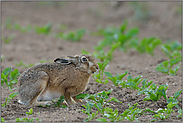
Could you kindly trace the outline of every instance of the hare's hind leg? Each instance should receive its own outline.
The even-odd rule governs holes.
[[[40,89],[36,96],[30,101],[29,105],[37,106],[41,105],[44,106],[48,105],[52,103],[51,101],[38,101],[43,92],[46,90],[48,82],[49,76],[44,74],[47,74],[45,73],[44,72],[43,76],[36,81],[37,84],[36,87],[37,85]]]

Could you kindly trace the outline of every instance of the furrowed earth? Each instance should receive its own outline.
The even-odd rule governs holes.
[[[148,37],[156,37],[162,40],[162,42],[169,40],[181,42],[181,13],[179,12],[181,8],[181,2],[141,2],[137,5],[143,5],[141,9],[146,9],[139,15],[135,13],[139,10],[135,8],[134,3],[128,2],[115,3],[109,2],[1,2],[2,22],[2,36],[7,39],[10,35],[14,35],[13,39],[7,44],[2,41],[1,44],[1,53],[4,57],[1,63],[1,72],[7,67],[17,68],[21,74],[27,68],[15,65],[21,61],[25,64],[34,64],[38,63],[42,60],[53,61],[55,58],[66,55],[72,55],[81,54],[81,50],[84,49],[92,53],[94,52],[94,47],[104,38],[101,36],[94,36],[87,33],[83,37],[79,42],[66,41],[55,37],[55,34],[62,31],[59,27],[60,23],[65,25],[68,27],[63,31],[66,32],[83,28],[92,32],[97,32],[97,26],[100,26],[104,28],[111,26],[118,27],[126,20],[128,20],[128,28],[138,27],[140,31],[138,35],[140,39]],[[114,77],[117,73],[121,74],[128,70],[128,74],[122,80],[126,80],[128,75],[132,75],[133,78],[141,74],[143,79],[148,78],[148,81],[154,81],[152,82],[159,85],[168,84],[167,97],[171,97],[176,92],[182,89],[182,69],[180,68],[176,76],[171,76],[156,71],[155,68],[161,62],[169,59],[161,50],[159,46],[154,50],[154,56],[144,53],[142,54],[137,51],[129,49],[129,52],[123,52],[118,49],[114,52],[112,61],[108,65],[105,71],[111,72]],[[15,122],[17,118],[37,118],[41,120],[41,122],[83,122],[88,116],[81,111],[87,100],[83,100],[84,104],[76,104],[66,107],[68,108],[40,107],[26,106],[18,103],[17,96],[10,101],[6,107],[1,107],[1,116],[6,121],[11,122]],[[109,93],[109,98],[115,97],[123,103],[111,102],[108,104],[113,110],[118,109],[119,113],[123,113],[128,108],[128,104],[134,105],[133,104],[138,103],[138,108],[143,109],[148,108],[154,111],[158,110],[160,108],[166,108],[167,102],[163,97],[158,102],[152,101],[143,101],[145,95],[138,95],[136,90],[117,87],[110,81],[109,83],[105,84],[98,83],[91,77],[89,84],[83,94],[95,94],[104,90],[106,91],[113,89],[110,95]],[[11,18],[13,24],[17,23],[24,27],[31,24],[33,27],[30,32],[23,33],[18,30],[5,27],[7,18]],[[52,29],[50,35],[37,34],[34,29],[35,26],[43,26],[49,23],[52,23]],[[7,87],[1,86],[1,104],[5,102],[5,100],[11,93]],[[182,118],[177,118],[177,110],[174,106],[175,112],[164,122],[181,122]],[[147,115],[142,115],[138,117],[138,122],[147,122],[153,119],[151,114]],[[33,114],[27,116],[26,113],[31,108],[33,108]],[[177,100],[181,100],[178,106],[182,107],[182,101],[181,96]],[[92,108],[92,112],[96,112],[97,108]],[[101,114],[99,113],[96,118],[100,118]],[[146,13],[148,17],[143,17]],[[96,62],[100,62],[97,58]],[[17,92],[16,88],[13,92]],[[96,122],[95,118],[92,122]]]

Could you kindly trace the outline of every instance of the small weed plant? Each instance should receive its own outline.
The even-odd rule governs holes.
[[[69,40],[75,42],[80,41],[84,35],[86,31],[84,30],[86,29],[81,29],[77,30],[75,31],[76,32],[72,31],[65,33],[61,32],[55,36],[58,38],[60,38],[65,40]]]
[[[33,64],[24,64],[22,60],[18,63],[15,63],[15,64],[17,67],[28,68],[33,66]]]
[[[52,100],[53,104],[54,107],[65,108],[66,108],[66,105],[61,104],[63,103],[65,99],[64,96],[61,95],[59,99],[57,100],[59,101],[56,101]]]
[[[22,33],[29,32],[31,31],[32,25],[29,25],[25,27],[23,27],[19,24],[15,23],[17,24],[14,24],[14,29],[21,31]]]
[[[176,57],[178,58],[171,58],[170,60],[164,61],[157,65],[156,70],[157,71],[168,74],[168,75],[175,76],[177,75],[177,72],[181,65],[181,59],[183,58],[180,57]],[[178,62],[178,66],[177,64]]]
[[[40,119],[36,118],[30,118],[32,119],[26,118],[16,118],[16,122],[35,122],[42,121]],[[33,109],[32,108],[28,111],[30,112],[26,112],[26,116],[34,114],[33,113]]]
[[[105,61],[101,63],[97,63],[99,67],[99,69],[98,73],[97,73],[91,76],[95,79],[96,82],[106,84],[110,81],[106,80],[103,80],[104,71],[107,65],[110,61],[109,60],[105,60]]]
[[[9,88],[10,92],[11,92],[15,89],[13,85],[17,83],[18,79],[17,81],[17,78],[20,74],[18,70],[19,69],[16,69],[12,70],[12,67],[8,67],[2,71],[1,76],[1,85],[3,86],[5,83],[8,88]],[[18,92],[15,92],[10,94],[8,98],[6,98],[4,103],[2,104],[1,105],[1,106],[6,107],[7,105],[10,101],[12,99],[18,95]]]
[[[11,35],[6,38],[2,36],[2,40],[5,44],[9,44],[14,37],[13,33],[12,35]]]
[[[4,103],[0,105],[3,107],[6,107],[7,105],[10,101],[12,99],[18,95],[18,92],[14,92],[16,93],[11,93],[8,98],[6,98]]]
[[[36,26],[35,28],[35,32],[38,34],[42,34],[47,35],[51,32],[52,26],[52,25],[53,24],[49,23],[43,26]]]
[[[16,69],[12,70],[12,67],[8,67],[2,71],[1,76],[1,84],[3,87],[4,83],[5,83],[7,87],[8,87],[11,92],[13,88],[13,84],[16,84],[18,80],[17,79],[17,78],[20,74],[18,70],[19,69]]]

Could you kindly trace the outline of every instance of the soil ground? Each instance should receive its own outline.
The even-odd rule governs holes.
[[[54,37],[54,33],[58,33],[62,30],[58,27],[61,24],[67,25],[67,29],[63,31],[71,31],[83,28],[90,31],[97,31],[97,26],[107,27],[112,26],[118,27],[120,25],[127,19],[129,23],[128,28],[138,27],[140,30],[138,37],[142,38],[155,36],[159,38],[164,42],[168,40],[177,41],[181,42],[181,2],[140,2],[136,3],[128,2],[115,3],[109,2],[32,2],[1,2],[2,22],[2,36],[6,38],[12,34],[15,36],[8,45],[1,41],[1,53],[4,57],[1,64],[1,70],[11,66],[19,69],[20,73],[21,73],[28,68],[18,67],[14,64],[21,61],[25,64],[33,64],[38,63],[42,60],[51,61],[57,57],[68,55],[73,55],[80,54],[82,49],[84,49],[92,53],[94,51],[93,47],[104,37],[86,34],[80,42],[65,41]],[[123,73],[126,71],[134,77],[141,75],[156,84],[168,84],[168,89],[167,93],[168,97],[173,96],[173,94],[182,88],[182,70],[179,68],[177,76],[171,76],[155,71],[156,65],[162,61],[168,59],[162,52],[160,48],[157,48],[154,53],[156,55],[152,56],[146,53],[141,54],[136,51],[130,51],[126,53],[119,50],[115,50],[113,59],[105,70],[110,72],[114,75],[118,73]],[[49,107],[44,108],[40,107],[35,107],[22,105],[17,102],[18,98],[13,98],[6,107],[1,107],[1,115],[5,120],[14,122],[16,118],[39,118],[43,122],[49,121],[52,122],[83,122],[87,115],[81,112],[82,104],[76,104],[65,109]],[[105,90],[113,89],[113,90],[109,97],[115,97],[123,103],[113,103],[112,108],[117,109],[121,113],[127,109],[129,103],[132,104],[138,103],[140,109],[149,108],[155,110],[166,107],[166,101],[162,98],[159,102],[143,101],[144,95],[137,95],[137,92],[133,90],[115,87],[111,81],[107,85],[96,83],[92,77],[86,89],[83,93],[93,94]],[[23,33],[17,30],[5,28],[5,25],[7,18],[11,18],[13,24],[17,23],[22,26],[26,26],[30,24],[33,26],[42,26],[49,23],[53,23],[52,34],[46,36],[37,34],[36,34],[33,28],[30,32]],[[1,87],[1,103],[3,103],[10,93],[7,88]],[[169,122],[181,122],[182,119],[175,117],[179,114],[175,112],[171,117],[165,120]],[[141,122],[146,122],[152,119],[152,115],[142,115],[137,119]],[[28,116],[24,113],[33,107],[33,115]],[[181,107],[182,102],[178,105]]]

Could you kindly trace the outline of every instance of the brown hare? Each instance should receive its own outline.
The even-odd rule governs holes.
[[[98,67],[97,63],[95,61],[91,56],[82,54],[80,55],[70,56],[66,56],[58,58],[55,59],[53,63],[42,63],[34,66],[25,71],[19,76],[18,81],[18,96],[19,100],[18,102],[22,104],[29,105],[37,106],[41,105],[43,106],[51,104],[51,100],[60,97],[62,94],[65,98],[66,103],[69,105],[73,104],[75,102],[82,102],[81,100],[76,98],[76,94],[77,95],[81,93],[85,90],[90,78],[91,74],[92,74],[97,71]],[[73,98],[74,102],[72,100]]]

